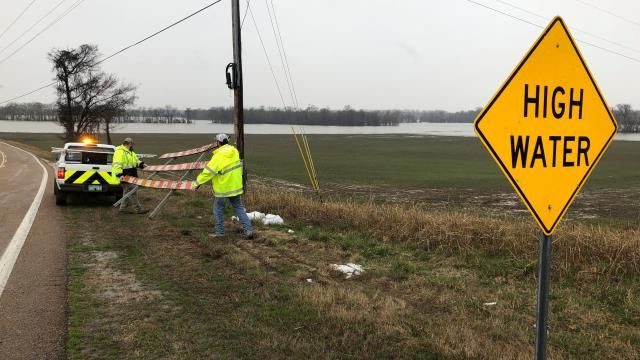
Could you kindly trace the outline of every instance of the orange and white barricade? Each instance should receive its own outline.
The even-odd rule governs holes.
[[[123,195],[123,198],[113,205],[118,206],[120,202],[133,194],[139,187],[143,187],[159,189],[166,189],[170,190],[149,215],[149,218],[153,218],[157,214],[174,191],[179,190],[192,190],[194,181],[185,180],[189,173],[194,170],[204,169],[207,163],[202,160],[209,150],[214,148],[213,143],[196,148],[178,152],[168,153],[161,155],[158,159],[168,159],[167,163],[160,165],[150,165],[144,168],[147,171],[155,171],[145,179],[128,176],[122,176],[120,181],[136,185],[129,193]],[[151,179],[161,172],[168,172],[170,171],[185,171],[178,181],[170,180],[159,180]],[[201,154],[195,162],[179,164],[170,164],[174,159],[197,154]]]

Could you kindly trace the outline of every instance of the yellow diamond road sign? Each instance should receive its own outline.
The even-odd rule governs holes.
[[[617,130],[617,124],[611,112],[564,22],[560,17],[555,17],[497,93],[475,120],[475,131],[533,215],[546,235],[550,235],[614,137]]]

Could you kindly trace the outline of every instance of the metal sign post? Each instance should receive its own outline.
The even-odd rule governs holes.
[[[536,360],[546,360],[546,350],[548,326],[548,310],[549,300],[550,278],[550,263],[552,243],[551,236],[543,233],[540,240],[539,258],[537,304],[536,338],[535,357]]]

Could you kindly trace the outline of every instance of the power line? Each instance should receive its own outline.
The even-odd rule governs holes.
[[[256,21],[252,10],[250,6],[248,8],[252,19],[260,42],[261,44],[266,58],[270,69],[280,97],[284,108],[286,108],[286,105],[278,82],[274,72],[272,64],[270,60],[263,41]]]
[[[542,19],[544,20],[548,20],[548,18],[544,16],[538,14],[534,12],[530,11],[526,9],[513,4],[506,1],[500,0],[495,0],[495,1],[524,12]]]
[[[622,16],[610,11],[592,4],[582,0],[574,0],[576,1],[587,6],[610,15],[614,17],[637,26],[640,27],[640,22],[635,21]]]
[[[279,35],[280,41],[282,48],[287,69],[291,83],[292,88],[295,99],[296,106],[299,107],[299,103],[296,90],[295,88],[293,79],[290,68],[288,58],[285,47],[283,41],[280,29],[279,24],[274,5],[272,0],[270,0],[271,2],[271,6],[273,10],[273,14],[275,21],[277,30]]]
[[[57,18],[52,22],[50,23],[44,28],[29,40],[25,43],[19,47],[10,54],[1,60],[0,59],[0,64],[2,64],[12,57],[29,44],[54,25],[60,21],[70,13],[81,4],[84,0],[79,0],[70,7]]]
[[[1,34],[0,32],[0,40],[12,27],[28,10],[35,2],[37,0],[32,0],[27,6],[5,29]]]
[[[173,23],[161,29],[139,41],[136,42],[112,54],[98,62],[97,64],[99,64],[110,59],[115,56],[152,38],[177,25],[200,13],[217,4],[223,0],[216,0],[208,5]]]
[[[544,28],[543,26],[532,22],[527,20],[497,9],[493,8],[481,3],[477,2],[473,0],[466,0],[466,1],[476,5],[479,6],[483,7],[490,10],[501,14],[512,18],[529,24],[535,26],[535,27]]]
[[[117,55],[122,53],[150,39],[171,28],[196,15],[216,4],[221,2],[223,0],[217,0],[212,3],[179,20],[148,36],[143,39],[125,47],[119,50],[105,58],[96,63],[97,65],[102,63],[112,58]],[[0,106],[7,103],[27,96],[47,88],[56,84],[58,82],[53,82],[36,89],[10,99],[0,102]]]
[[[544,28],[543,26],[532,22],[502,11],[491,7],[473,0],[466,0],[467,2],[483,7],[492,11],[512,18],[521,21],[539,28]],[[640,59],[630,56],[621,53],[589,42],[583,40],[578,38],[574,38],[579,42],[599,49],[610,53],[616,55],[620,56],[638,63],[640,63]]]
[[[269,6],[268,0],[264,0],[266,5],[271,26],[276,43],[280,60],[287,85],[291,98],[292,102],[297,109],[298,106],[296,100],[293,93],[292,87],[285,64],[284,57],[278,38],[275,27],[274,23]]]
[[[590,32],[572,26],[569,28],[575,31],[609,43],[626,49],[631,50],[637,53],[640,53],[640,50],[634,48],[615,41],[610,40],[606,38]],[[507,1],[501,0],[495,0],[495,1],[529,14],[539,18],[548,22],[550,18],[536,13],[521,7],[513,4]]]
[[[599,49],[625,58],[631,60],[635,62],[640,63],[640,59],[638,58],[632,57],[621,53],[592,43],[576,38],[577,41],[582,43]]]
[[[241,22],[241,29],[243,28],[245,20],[248,14],[248,10],[251,0],[247,0],[247,5],[245,9],[244,15]]]
[[[38,20],[25,31],[2,49],[0,50],[0,54],[2,53],[34,28],[47,17],[52,13],[65,2],[68,0],[61,0],[61,1]]]
[[[52,82],[48,84],[36,89],[26,93],[7,100],[0,102],[0,105],[2,105],[13,101],[22,98],[40,91],[50,87],[56,84],[58,82]]]

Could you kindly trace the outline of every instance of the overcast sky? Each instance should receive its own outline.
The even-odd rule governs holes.
[[[543,30],[465,0],[272,0],[276,11],[299,103],[304,107],[310,104],[340,109],[346,105],[368,109],[440,109],[454,111],[484,106]],[[224,67],[232,60],[230,0],[224,0],[206,11],[162,34],[105,62],[102,69],[138,86],[138,106],[172,106],[198,108],[233,105],[232,95],[224,83]],[[106,56],[150,34],[213,1],[209,0],[84,0],[76,9],[6,61],[1,61],[31,38],[78,0],[66,0],[55,12],[13,45],[0,53],[0,102],[52,82],[53,76],[46,54],[53,48],[76,47],[84,43],[96,44]],[[555,14],[563,17],[576,38],[636,59],[632,60],[582,43],[577,43],[609,104],[628,103],[640,110],[640,0],[597,1],[593,0],[473,0],[479,3],[544,26]],[[243,56],[245,75],[245,106],[283,106],[250,14],[243,29]],[[251,5],[287,107],[292,104],[264,0],[252,0]],[[0,49],[4,48],[56,5],[60,0],[36,0],[23,16],[0,40]],[[0,33],[34,0],[0,0]],[[54,100],[54,90],[47,89],[19,100],[49,102]],[[589,6],[584,2],[594,4],[623,18],[619,18]],[[508,3],[543,16],[546,20],[507,5]],[[241,0],[243,13],[247,1]]]

